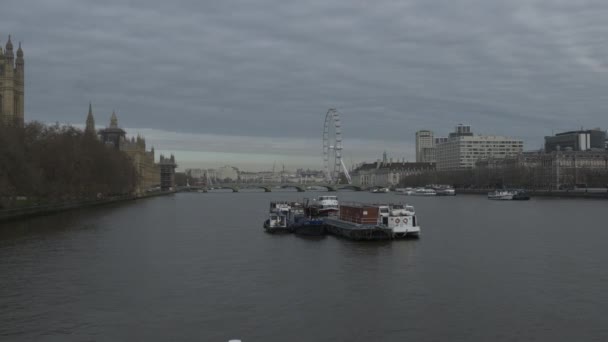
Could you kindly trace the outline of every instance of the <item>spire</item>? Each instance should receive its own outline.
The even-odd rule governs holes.
[[[113,111],[111,118],[110,124],[110,128],[118,128],[117,117],[114,110]]]
[[[10,50],[12,53],[13,47],[11,39],[11,35],[8,36],[8,41],[7,41],[5,49],[8,51]]]
[[[21,47],[21,42],[19,42],[17,53],[17,57],[18,59],[22,59],[23,57],[23,51]]]
[[[11,37],[9,34],[9,38],[7,44],[6,42],[5,51],[5,56],[9,61],[9,63],[12,63],[14,57],[13,50],[13,46],[11,41]]]
[[[95,135],[95,124],[92,109],[92,105],[90,101],[89,105],[89,109],[86,121],[86,125],[85,132],[87,134],[91,134]]]

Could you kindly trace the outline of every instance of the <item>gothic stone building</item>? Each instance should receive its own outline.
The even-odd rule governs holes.
[[[95,130],[95,122],[90,104],[86,124],[85,133],[96,135],[103,142],[110,147],[125,152],[131,159],[135,167],[137,174],[137,192],[142,193],[151,189],[160,187],[164,185],[163,190],[173,187],[174,179],[171,175],[167,178],[167,175],[161,180],[161,172],[164,168],[162,163],[164,158],[161,155],[161,164],[155,164],[155,152],[153,146],[150,151],[146,151],[146,143],[144,138],[140,136],[127,138],[124,130],[118,126],[118,121],[115,112],[112,113],[109,126],[98,131]],[[174,165],[176,160],[171,156]]]
[[[23,51],[20,42],[16,55],[16,60],[10,35],[4,50],[0,47],[0,124],[5,125],[18,125],[22,126],[24,122],[24,62]]]

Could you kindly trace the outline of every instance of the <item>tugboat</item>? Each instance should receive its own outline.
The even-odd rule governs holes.
[[[267,233],[290,233],[290,230],[287,225],[287,218],[285,215],[278,213],[270,213],[268,219],[264,221],[263,227]]]
[[[398,239],[410,237],[415,238],[419,238],[421,229],[418,225],[417,219],[413,206],[402,204],[384,204],[380,205],[374,204],[350,203],[340,205],[340,209],[339,216],[335,218],[331,217],[325,219],[326,229],[332,234],[355,240],[385,240]]]
[[[291,232],[288,226],[287,216],[291,209],[294,203],[284,202],[271,202],[270,205],[269,216],[267,220],[265,220],[263,226],[266,232],[271,233],[287,233]]]

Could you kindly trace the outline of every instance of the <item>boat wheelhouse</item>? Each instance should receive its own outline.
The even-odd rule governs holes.
[[[339,210],[339,204],[337,196],[320,196],[311,202],[307,201],[305,205],[310,211],[309,215],[315,217],[324,217],[329,216],[336,215]]]
[[[296,202],[280,201],[271,201],[270,204],[268,218],[264,222],[263,226],[266,231],[270,233],[286,233],[290,232],[288,217],[292,211],[294,212],[301,208],[301,204]]]
[[[264,222],[263,226],[267,233],[289,233],[290,229],[288,227],[287,220],[287,216],[283,213],[279,212],[275,213],[270,212],[268,218]]]

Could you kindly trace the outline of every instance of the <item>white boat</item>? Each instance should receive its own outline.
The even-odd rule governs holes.
[[[414,191],[413,195],[418,196],[434,196],[437,194],[435,190],[430,188],[418,188]]]
[[[390,189],[385,187],[381,187],[383,188],[375,188],[370,191],[372,193],[389,193],[390,191]]]
[[[387,205],[383,205],[379,207],[379,211],[383,225],[389,228],[392,232],[393,238],[415,237],[419,237],[420,232],[420,228],[417,224],[414,207],[410,205],[400,204],[391,204]]]
[[[285,215],[288,213],[294,203],[283,201],[274,201],[270,203],[270,213],[281,213]]]
[[[488,195],[488,199],[495,200],[513,200],[513,199],[516,194],[516,192],[507,190],[494,190],[496,191],[489,192]]]
[[[320,216],[325,216],[337,213],[339,209],[339,204],[337,196],[319,196],[311,205],[313,208],[314,206]]]
[[[444,187],[446,188],[437,188],[435,189],[437,197],[438,196],[452,196],[456,195],[456,192],[454,188],[448,187]]]

